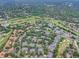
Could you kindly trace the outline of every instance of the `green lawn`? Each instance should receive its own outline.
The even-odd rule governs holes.
[[[52,20],[49,22],[51,22],[57,26],[65,30],[70,32],[75,35],[79,36],[79,33],[72,30],[71,29],[64,26],[66,24],[63,24],[63,21],[59,20]]]
[[[56,58],[61,58],[63,53],[66,49],[68,46],[69,48],[69,44],[70,45],[72,41],[68,39],[64,39],[60,42],[59,43],[56,48],[55,55]]]
[[[8,40],[13,30],[11,30],[7,33],[5,33],[5,35],[1,37],[0,38],[0,50],[3,49],[4,46]]]
[[[32,24],[39,20],[41,18],[37,16],[30,16],[32,17],[27,17],[22,19],[18,18],[16,18],[8,20],[8,22],[10,25],[17,24],[21,24],[25,22],[29,23],[33,23]]]
[[[35,22],[41,20],[41,19],[44,20],[48,20],[46,21],[52,23],[61,28],[72,33],[73,34],[79,36],[79,33],[70,29],[70,28],[63,26],[66,25],[62,23],[64,22],[60,20],[56,20],[52,18],[46,17],[42,17],[42,18],[38,16],[29,16],[31,17],[21,18],[16,18],[8,20],[8,23],[11,25],[18,24],[22,24],[26,22],[28,23],[35,24]]]

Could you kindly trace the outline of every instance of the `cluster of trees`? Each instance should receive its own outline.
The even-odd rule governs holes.
[[[50,50],[50,49],[48,49],[48,46],[52,43],[55,36],[55,33],[53,32],[53,27],[51,28],[48,26],[49,23],[46,22],[45,21],[41,21],[39,22],[39,21],[38,22],[37,21],[35,25],[32,26],[31,27],[30,29],[26,30],[26,32],[24,34],[22,34],[20,38],[18,38],[17,42],[16,41],[15,48],[16,48],[15,56],[17,53],[18,57],[25,57],[28,56],[28,57],[31,57],[31,56],[34,57],[37,56],[37,57],[40,57],[40,56],[44,57],[44,55],[47,55]],[[28,27],[26,28],[27,29]],[[34,50],[32,51],[32,50]],[[30,27],[30,26],[29,26]],[[28,50],[27,49],[28,49]],[[27,51],[26,51],[27,50]],[[47,56],[46,57],[47,57]]]
[[[71,22],[71,20],[75,22],[78,21],[79,17],[79,11],[71,7],[66,6],[62,7],[60,6],[46,5],[39,6],[37,5],[38,6],[30,5],[23,5],[21,6],[16,6],[8,7],[0,8],[0,11],[4,11],[9,17],[24,17],[32,15],[45,16],[53,17],[54,18],[62,20],[66,20]]]

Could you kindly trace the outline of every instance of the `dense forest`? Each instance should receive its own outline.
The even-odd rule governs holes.
[[[79,1],[75,0],[77,1],[69,0],[70,1],[64,0],[59,0],[61,1],[57,0],[53,1],[51,0],[47,1],[49,0],[42,0],[44,1],[40,0],[41,1],[37,0],[36,1],[32,0],[28,0],[30,1],[24,0],[20,0],[22,1],[16,0],[9,0],[5,1],[7,0],[4,0],[0,1],[0,12],[7,14],[8,17],[25,17],[31,15],[46,16],[58,19],[70,21],[72,20],[74,22],[78,22],[79,20],[79,10],[78,12],[79,8],[78,10],[79,5],[78,7],[79,3],[78,5]]]

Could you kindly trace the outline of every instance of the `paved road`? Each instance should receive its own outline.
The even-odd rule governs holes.
[[[61,38],[61,35],[57,35],[54,39],[55,40],[51,43],[49,47],[51,51],[51,53],[48,54],[48,57],[51,58],[53,54],[51,55],[52,51],[53,53],[57,45]]]

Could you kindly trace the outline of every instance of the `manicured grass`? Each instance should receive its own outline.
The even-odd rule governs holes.
[[[64,26],[63,21],[59,20],[53,20],[49,21],[51,22],[57,26],[69,32],[70,32],[75,35],[79,36],[79,33],[75,31],[71,30],[71,29]]]
[[[36,21],[42,20],[46,20],[48,22],[52,23],[61,28],[69,32],[70,32],[75,35],[79,36],[79,33],[70,29],[70,28],[63,26],[66,25],[62,23],[64,22],[60,20],[56,20],[52,18],[46,17],[42,17],[42,18],[38,16],[29,16],[31,17],[21,18],[23,19],[19,18],[16,18],[8,20],[8,23],[11,25],[18,24],[22,24],[26,22],[27,23],[35,24]]]
[[[34,24],[34,23],[40,19],[40,17],[36,16],[30,16],[32,17],[27,17],[22,19],[16,18],[8,20],[8,23],[11,25],[16,24],[20,24],[25,23],[25,22]]]
[[[55,57],[57,58],[61,58],[63,53],[66,49],[68,46],[69,48],[69,46],[72,42],[72,41],[68,39],[64,39],[60,42],[59,43],[56,48],[55,53]]]
[[[2,36],[0,39],[0,49],[1,51],[8,40],[13,30],[9,31],[11,32],[5,33],[5,36]]]

